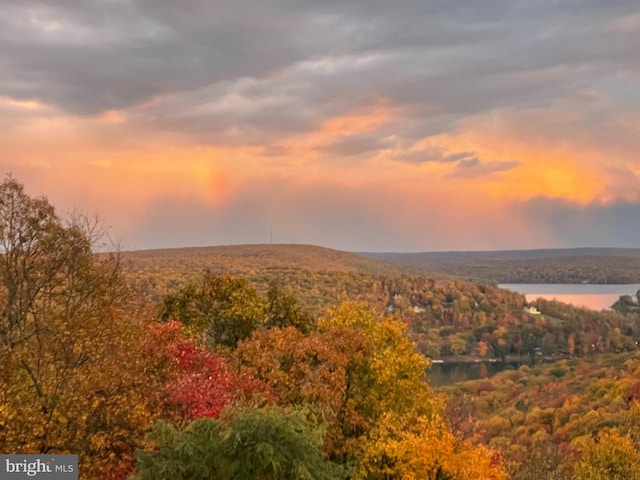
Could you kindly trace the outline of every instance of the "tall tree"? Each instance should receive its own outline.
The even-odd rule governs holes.
[[[29,453],[69,452],[80,454],[83,475],[94,478],[129,461],[134,449],[143,440],[143,432],[152,426],[157,410],[146,388],[155,389],[144,358],[139,353],[146,326],[125,314],[128,303],[127,288],[120,271],[118,254],[95,254],[92,249],[102,233],[95,224],[78,215],[67,222],[59,218],[46,198],[30,198],[20,183],[8,176],[0,186],[0,401],[0,443],[6,451]]]
[[[328,431],[325,437],[325,450],[332,458],[344,460],[344,456],[354,449],[349,445],[365,431],[367,422],[356,409],[358,380],[363,374],[363,360],[371,351],[366,338],[354,329],[345,328],[321,333],[315,332],[306,336],[292,326],[282,329],[261,330],[254,332],[251,338],[240,343],[234,354],[237,364],[247,369],[251,374],[265,382],[278,399],[280,405],[292,406],[303,403],[311,404],[323,414],[328,424]]]
[[[266,306],[264,301],[248,280],[227,275],[215,275],[206,271],[200,282],[187,285],[176,294],[165,297],[160,318],[165,321],[172,319],[178,320],[204,341],[210,348],[221,347],[235,348],[238,342],[246,338],[266,320]]]
[[[424,374],[429,362],[415,351],[414,346],[404,335],[404,325],[398,321],[377,318],[362,304],[346,303],[329,311],[326,317],[319,321],[319,331],[307,336],[292,328],[255,332],[250,339],[240,343],[235,353],[238,362],[273,388],[282,404],[311,403],[325,414],[329,425],[325,443],[325,450],[333,460],[343,464],[357,465],[362,478],[380,473],[396,462],[392,456],[384,457],[384,448],[393,444],[387,439],[381,441],[380,433],[392,431],[380,427],[381,423],[393,416],[397,431],[407,430],[419,420],[421,425],[431,425],[431,430],[420,430],[416,435],[439,437],[446,431],[441,413],[442,407],[426,382]]]

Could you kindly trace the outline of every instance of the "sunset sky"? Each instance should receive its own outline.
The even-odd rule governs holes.
[[[60,1],[3,0],[0,12],[0,169],[22,181],[31,195],[45,195],[63,213],[75,208],[99,213],[127,249],[268,242],[271,230],[274,243],[305,243],[355,251],[483,250],[583,246],[640,247],[640,2],[636,0],[420,0],[394,2],[374,0],[142,0]]]

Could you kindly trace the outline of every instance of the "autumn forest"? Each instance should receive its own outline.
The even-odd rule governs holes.
[[[28,196],[21,183],[9,175],[0,186],[0,446],[3,453],[78,453],[81,478],[112,480],[196,479],[545,480],[640,479],[640,313],[631,298],[599,313],[548,300],[528,303],[524,296],[450,272],[429,276],[383,260],[317,247],[290,245],[237,246],[157,251],[121,252],[100,220],[80,212],[62,215],[45,198]],[[449,361],[518,360],[523,365],[488,378],[433,389],[428,378],[433,359]]]

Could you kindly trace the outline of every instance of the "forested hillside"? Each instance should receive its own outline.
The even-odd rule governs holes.
[[[490,379],[467,382],[445,389],[444,394],[447,399],[447,418],[456,435],[479,440],[501,452],[512,480],[591,479],[640,479],[640,353],[635,352],[592,356],[506,371]]]
[[[491,284],[480,284],[458,280],[437,280],[424,277],[384,273],[386,266],[373,264],[366,266],[375,273],[349,271],[350,267],[340,262],[318,263],[314,254],[325,250],[299,246],[297,253],[308,251],[311,255],[308,261],[296,258],[298,268],[281,266],[287,263],[288,246],[244,247],[252,255],[235,260],[233,255],[225,259],[234,273],[245,271],[244,277],[261,293],[266,293],[270,284],[274,284],[295,298],[313,316],[321,315],[325,308],[343,301],[361,301],[379,314],[393,317],[405,323],[420,352],[431,358],[457,357],[494,358],[574,355],[591,353],[620,352],[636,348],[636,341],[640,340],[640,326],[634,317],[613,311],[598,312],[577,308],[557,302],[540,300],[532,305],[542,314],[532,314],[525,310],[527,303],[523,295],[498,288]],[[176,250],[179,254],[191,259],[191,267],[180,270],[180,255],[173,261],[167,250],[158,253],[151,269],[145,253],[142,261],[137,257],[129,257],[125,263],[127,276],[137,289],[157,304],[165,295],[172,295],[191,282],[198,282],[204,274],[196,265],[215,266],[211,256],[205,256],[201,265],[189,250]],[[250,269],[246,266],[247,258],[255,258],[262,247],[272,252],[271,263],[255,261]],[[348,253],[341,257],[337,252],[333,258],[354,260]]]
[[[413,275],[427,276],[439,278],[443,276],[481,282],[506,283],[592,283],[611,284],[640,283],[640,249],[608,248],[578,248],[573,249],[520,250],[508,251],[448,252],[400,253],[364,253],[363,255],[394,265]]]
[[[356,254],[321,247],[306,245],[273,244],[247,245],[167,249],[123,252],[121,258],[123,268],[136,288],[143,294],[157,301],[166,293],[174,292],[177,288],[199,277],[206,270],[216,273],[225,273],[230,275],[247,277],[264,289],[270,280],[275,279],[292,286],[302,281],[304,285],[300,288],[316,286],[322,289],[322,283],[340,283],[340,278],[356,278],[362,275],[400,275],[402,271],[397,267]],[[331,275],[335,276],[335,281],[325,279]]]

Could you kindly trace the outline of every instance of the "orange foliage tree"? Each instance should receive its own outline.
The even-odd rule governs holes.
[[[80,469],[82,478],[124,478],[133,458],[133,449],[143,444],[143,435],[152,425],[158,414],[157,403],[154,398],[156,370],[141,353],[146,327],[137,317],[121,275],[118,255],[95,255],[92,249],[102,233],[96,224],[79,215],[66,222],[61,220],[46,199],[29,197],[20,183],[9,176],[0,186],[0,423],[0,442],[5,452],[28,453],[80,453]]]
[[[355,478],[379,479],[423,478],[444,467],[451,478],[468,479],[504,479],[500,462],[489,450],[455,442],[444,423],[441,404],[426,382],[425,373],[430,362],[415,351],[415,346],[405,337],[405,325],[398,321],[378,318],[361,304],[346,303],[330,310],[318,323],[318,331],[307,336],[293,328],[256,331],[249,339],[240,343],[234,354],[237,363],[244,366],[273,388],[281,403],[289,406],[308,402],[323,411],[328,424],[324,448],[331,459],[339,463],[352,465]],[[466,454],[475,461],[465,466],[463,458]]]

